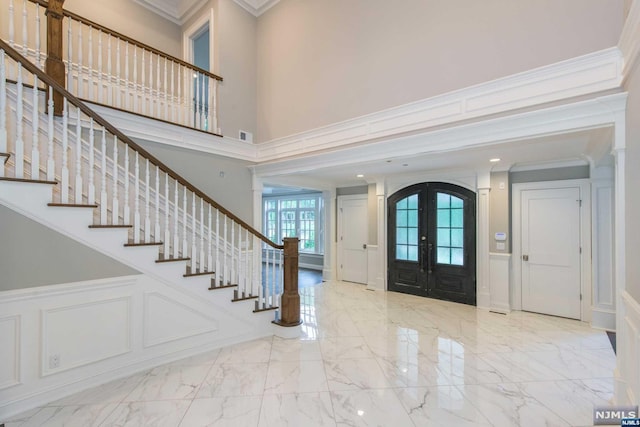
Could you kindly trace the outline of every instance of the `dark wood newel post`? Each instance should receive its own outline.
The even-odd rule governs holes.
[[[66,88],[65,69],[63,59],[63,4],[65,0],[49,0],[47,9],[45,13],[47,18],[47,57],[45,63],[45,73],[62,86]],[[54,91],[54,115],[62,115],[63,105],[63,99],[60,93]]]
[[[279,320],[273,322],[281,326],[290,327],[300,325],[302,322],[300,316],[300,297],[298,291],[298,253],[299,239],[295,237],[293,238],[284,238],[284,262],[283,293],[281,299],[281,315]]]

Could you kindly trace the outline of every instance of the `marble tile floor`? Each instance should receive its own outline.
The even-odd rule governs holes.
[[[73,395],[8,420],[5,427],[26,426],[337,426],[591,426],[593,406],[608,404],[612,398],[615,357],[606,334],[577,321],[523,312],[501,315],[463,305],[400,294],[367,291],[364,286],[340,282],[329,282],[300,289],[304,322],[300,339],[286,340],[275,337],[248,342],[179,361]]]

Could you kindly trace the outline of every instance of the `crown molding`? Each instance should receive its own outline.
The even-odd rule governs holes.
[[[164,0],[132,0],[136,3],[146,8],[172,22],[178,25],[182,25],[198,10],[207,3],[207,0],[182,0],[178,1]]]
[[[619,41],[618,46],[624,57],[624,65],[622,71],[625,79],[637,63],[640,56],[640,37],[638,36],[640,33],[640,0],[634,0],[632,4],[624,24]]]
[[[256,17],[258,17],[264,13],[269,9],[278,3],[281,0],[232,0],[244,9]]]

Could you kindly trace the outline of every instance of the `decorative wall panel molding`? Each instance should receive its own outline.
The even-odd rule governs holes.
[[[21,318],[20,314],[7,317],[0,318],[0,390],[5,389],[20,384],[20,364],[21,332],[20,328]]]

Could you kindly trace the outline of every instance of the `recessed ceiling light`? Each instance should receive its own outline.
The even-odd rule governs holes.
[[[357,174],[356,177],[358,178],[362,178],[365,176],[362,174]]]
[[[501,161],[501,159],[499,158],[494,158],[490,159],[490,162],[494,162],[493,163]]]

